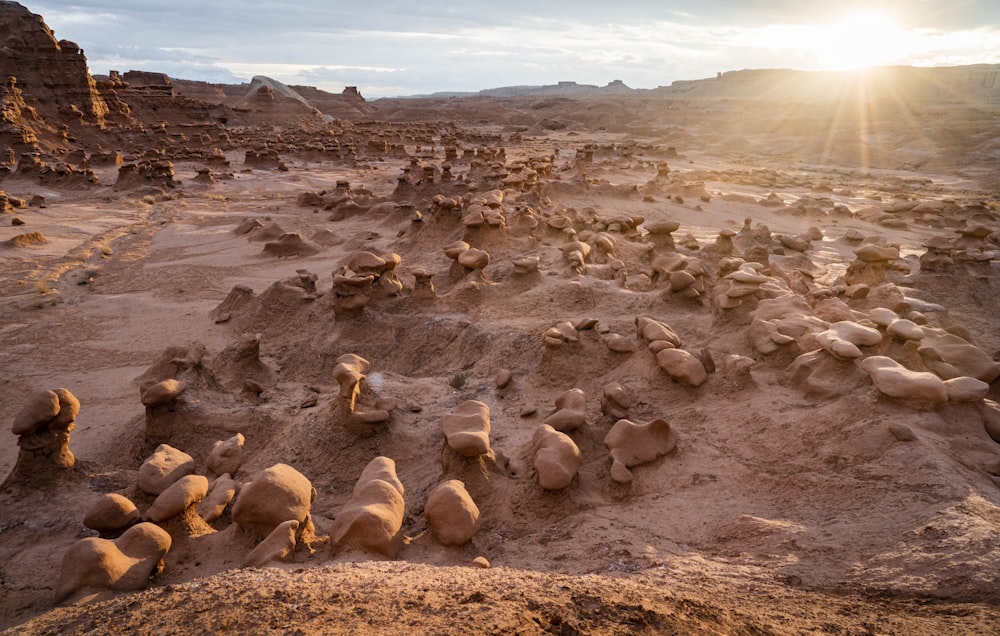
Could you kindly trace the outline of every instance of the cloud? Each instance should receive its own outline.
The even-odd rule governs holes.
[[[31,5],[57,31],[57,35],[81,44],[95,73],[133,68],[166,72],[172,76],[214,81],[264,74],[289,84],[315,82],[330,91],[348,85],[371,86],[371,96],[437,91],[470,91],[513,84],[551,84],[563,79],[601,85],[618,78],[635,87],[653,87],[679,80],[713,76],[719,70],[777,67],[818,68],[819,56],[787,34],[820,27],[838,16],[875,5],[894,15],[918,43],[901,62],[918,64],[991,62],[1000,57],[1000,3],[984,0],[957,0],[947,3],[912,0],[815,0],[676,0],[668,7],[658,0],[620,0],[612,5],[564,0],[509,0],[503,3],[468,0],[464,2],[373,0],[359,4],[329,3],[325,0],[248,0],[241,2],[118,0],[39,0]]]

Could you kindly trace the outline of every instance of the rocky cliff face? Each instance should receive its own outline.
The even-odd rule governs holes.
[[[79,121],[102,126],[109,110],[89,73],[83,50],[68,40],[57,41],[54,34],[39,15],[34,14],[18,3],[2,1],[0,5],[0,78],[16,77],[18,86],[24,93],[26,102],[35,108],[44,120]]]

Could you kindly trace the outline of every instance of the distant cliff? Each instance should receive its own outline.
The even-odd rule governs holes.
[[[649,92],[666,97],[753,99],[771,99],[789,101],[863,100],[868,101],[892,100],[897,102],[932,103],[969,102],[1000,103],[1000,65],[983,64],[952,67],[914,67],[904,66],[882,67],[853,71],[808,72],[783,69],[728,71],[715,78],[690,81],[678,81]]]

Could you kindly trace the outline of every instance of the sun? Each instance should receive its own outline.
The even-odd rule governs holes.
[[[827,70],[853,70],[867,67],[889,65],[905,58],[912,47],[909,34],[900,28],[890,16],[879,13],[858,13],[848,15],[837,21],[818,26],[810,39],[802,42],[803,51],[814,55],[819,66]]]

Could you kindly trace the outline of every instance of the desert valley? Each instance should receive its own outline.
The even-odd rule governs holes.
[[[91,76],[84,52],[19,3],[0,2],[0,440],[0,632],[7,634],[375,634],[959,634],[996,632],[1000,609],[1000,66],[890,67],[853,72],[737,71],[649,90],[570,83],[369,101],[353,87],[337,94],[257,76],[248,84],[223,85],[172,78],[148,68]]]

